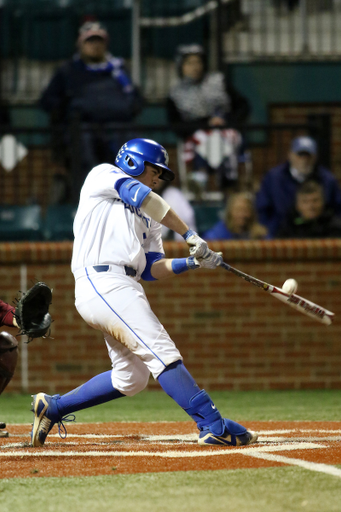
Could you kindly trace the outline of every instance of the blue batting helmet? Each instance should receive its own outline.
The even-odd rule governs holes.
[[[116,165],[127,174],[133,176],[138,176],[142,174],[145,167],[145,163],[149,163],[161,168],[162,172],[159,178],[168,181],[172,181],[175,176],[173,171],[167,167],[169,159],[166,149],[155,141],[147,139],[137,138],[129,141],[124,144],[119,151],[116,157],[115,162]]]

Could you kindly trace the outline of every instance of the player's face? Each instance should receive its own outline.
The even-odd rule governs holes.
[[[146,162],[144,172],[138,177],[136,179],[153,190],[158,186],[160,180],[159,176],[161,175],[162,171],[161,169],[156,166],[153,165]]]

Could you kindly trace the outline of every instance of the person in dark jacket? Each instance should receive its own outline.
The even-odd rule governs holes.
[[[122,142],[118,135],[111,134],[107,128],[107,123],[118,122],[131,122],[140,111],[143,104],[142,97],[127,73],[123,59],[112,56],[107,50],[109,36],[105,28],[99,22],[88,22],[80,27],[77,43],[78,52],[67,62],[59,68],[42,94],[40,101],[40,106],[49,113],[53,124],[59,128],[56,140],[67,146],[66,163],[68,167],[72,166],[74,187],[73,199],[78,200],[79,191],[88,172],[95,166],[104,162],[112,163]],[[74,147],[71,131],[74,122],[80,122],[82,127],[79,147]],[[75,176],[75,166],[70,163],[70,155],[78,152],[79,157],[80,171]],[[60,148],[56,148],[56,152],[60,154]],[[127,139],[127,132],[122,137]]]
[[[293,139],[287,161],[269,170],[263,179],[259,190],[256,196],[256,206],[260,222],[268,228],[270,236],[273,238],[277,236],[279,228],[284,221],[289,212],[294,208],[297,190],[304,181],[311,180],[317,181],[323,188],[326,209],[330,209],[334,211],[336,215],[341,215],[341,191],[337,180],[330,170],[317,163],[317,146],[315,140],[309,137],[302,136]]]
[[[167,110],[168,120],[176,134],[185,142],[184,160],[191,165],[193,171],[205,170],[206,173],[216,174],[219,188],[223,188],[234,185],[238,178],[238,157],[243,148],[243,143],[241,135],[234,127],[245,122],[250,112],[249,102],[225,78],[224,74],[220,72],[209,72],[207,68],[206,55],[202,46],[197,44],[181,45],[177,50],[176,63],[179,80],[170,90],[167,100]],[[226,129],[217,131],[223,127]]]
[[[279,230],[279,237],[284,238],[335,238],[341,237],[341,217],[336,216],[332,211],[325,208],[323,187],[317,182],[312,180],[308,180],[301,185],[296,194],[296,203],[294,211],[290,213]]]

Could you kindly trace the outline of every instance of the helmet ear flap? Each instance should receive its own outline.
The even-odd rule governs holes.
[[[120,156],[120,152],[118,155],[115,162],[121,169],[129,175],[134,176],[138,176],[142,174],[144,170],[144,162],[142,156],[133,153],[125,148],[124,152]]]
[[[134,159],[128,154],[127,154],[124,159],[125,162],[131,170],[136,170],[138,167],[138,165]]]

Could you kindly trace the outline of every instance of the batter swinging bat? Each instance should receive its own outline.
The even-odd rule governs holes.
[[[269,293],[274,297],[292,307],[298,311],[326,325],[331,325],[334,315],[335,314],[314,303],[295,294],[286,294],[283,290],[249,275],[231,266],[225,262],[222,262],[220,266],[255,286],[264,290]]]

